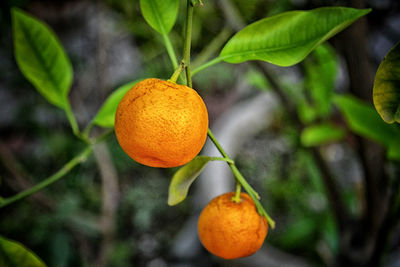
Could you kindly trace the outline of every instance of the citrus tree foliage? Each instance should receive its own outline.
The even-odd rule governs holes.
[[[395,122],[400,123],[400,43],[398,43],[386,56],[380,65],[376,73],[373,91],[373,98],[375,106],[382,119],[386,121],[384,122],[391,123]]]

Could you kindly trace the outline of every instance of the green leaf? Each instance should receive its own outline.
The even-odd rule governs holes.
[[[343,139],[345,135],[345,131],[332,124],[328,123],[321,124],[310,126],[304,129],[301,134],[301,143],[307,147],[316,146]]]
[[[12,19],[15,56],[18,65],[22,73],[45,98],[51,103],[63,109],[69,104],[67,96],[70,89],[73,77],[73,71],[69,60],[62,46],[56,36],[48,26],[39,20],[33,17],[27,13],[17,8],[12,8]]]
[[[305,217],[301,217],[286,227],[286,229],[282,232],[280,237],[281,245],[287,248],[294,248],[300,244],[309,243],[312,239],[313,234],[317,227],[318,227],[318,223],[315,218]]]
[[[179,169],[174,175],[171,181],[169,188],[168,205],[172,206],[178,204],[183,201],[186,197],[190,186],[200,174],[209,161],[219,160],[230,161],[223,158],[210,157],[206,156],[197,156],[191,161]]]
[[[357,9],[341,7],[324,7],[306,11],[290,11],[266,18],[251,24],[246,27],[233,36],[224,47],[220,54],[220,58],[229,63],[239,63],[250,60],[263,60],[281,66],[291,66],[301,61],[315,48],[320,44],[344,29],[356,20],[371,11],[370,9],[361,10]]]
[[[384,122],[373,107],[354,97],[349,95],[338,95],[334,97],[334,101],[338,106],[345,118],[350,129],[357,134],[376,141],[380,143],[390,150],[400,137],[400,127],[396,124],[388,124]]]
[[[390,123],[396,122],[400,124],[400,42],[391,49],[382,62],[379,67],[376,74],[375,79],[373,90],[373,99],[375,107],[382,118],[385,122]]]
[[[155,30],[161,34],[165,34],[169,33],[175,23],[178,14],[179,4],[179,0],[140,0],[140,6],[142,14],[147,23]]]
[[[249,71],[245,73],[245,77],[244,77],[248,82],[250,85],[255,87],[258,89],[267,91],[270,87],[270,85],[268,81],[265,76],[262,73],[255,69],[250,69]]]
[[[328,43],[324,43],[316,48],[304,62],[306,74],[306,89],[310,89],[310,96],[312,97],[313,103],[318,112],[321,117],[325,117],[329,115],[331,111],[331,103],[335,86],[335,82],[338,71],[338,61],[334,50]]]
[[[92,123],[102,127],[109,128],[114,127],[116,111],[119,103],[123,97],[134,85],[141,80],[135,80],[119,87],[108,97],[94,118]]]
[[[31,251],[21,244],[17,242],[4,238],[0,236],[0,266],[15,267],[46,267],[45,263],[37,256]]]
[[[400,160],[400,138],[393,140],[388,148],[387,155],[388,159],[393,160]]]

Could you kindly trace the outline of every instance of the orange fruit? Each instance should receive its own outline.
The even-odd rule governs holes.
[[[115,132],[119,143],[123,150],[133,159],[142,164],[153,167],[173,167],[183,165],[192,160],[201,150],[206,140],[208,127],[208,115],[206,107],[202,99],[195,90],[183,85],[180,85],[167,81],[152,78],[143,80],[131,88],[124,96],[118,106],[115,119]]]
[[[245,193],[240,193],[241,202],[237,203],[231,200],[235,193],[231,192],[219,196],[210,201],[201,213],[198,222],[198,235],[201,242],[206,249],[211,253],[225,259],[234,259],[248,256],[259,250],[263,243],[268,231],[268,225],[266,219],[259,214],[253,201],[249,195]]]

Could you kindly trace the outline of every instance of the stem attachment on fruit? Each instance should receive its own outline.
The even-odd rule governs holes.
[[[167,80],[170,82],[176,83],[176,82],[184,68],[184,64],[182,61],[181,63],[176,70],[175,70],[170,79]]]
[[[241,184],[237,182],[236,185],[236,189],[235,194],[232,198],[232,202],[233,201],[236,203],[240,203],[241,201],[241,196],[240,198],[241,190]]]

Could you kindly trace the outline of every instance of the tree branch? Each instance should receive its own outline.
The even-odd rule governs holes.
[[[98,257],[95,266],[107,266],[108,257],[113,243],[115,232],[115,225],[119,194],[117,172],[113,163],[108,149],[105,143],[98,143],[94,149],[94,155],[99,169],[102,182],[102,212],[100,220],[102,235],[102,242],[100,246]]]

